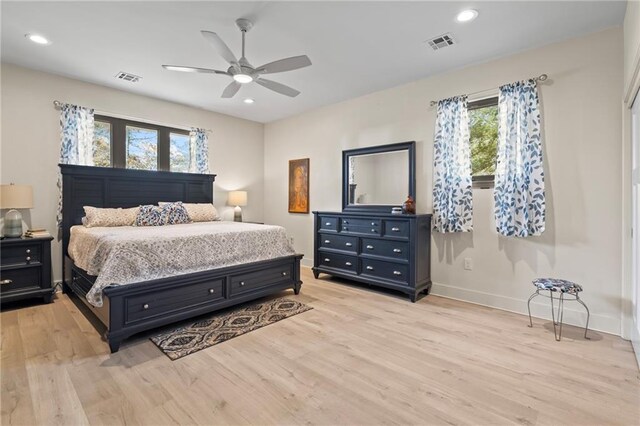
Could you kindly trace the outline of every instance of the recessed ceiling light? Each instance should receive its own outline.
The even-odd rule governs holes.
[[[478,11],[473,9],[468,9],[461,12],[456,16],[456,20],[461,23],[473,21],[478,15]]]
[[[251,98],[247,98],[243,100],[244,103],[248,104],[252,104],[256,101],[255,100]]]
[[[27,38],[31,41],[37,44],[44,45],[48,45],[52,43],[48,40],[48,39],[41,35],[35,34],[25,34],[26,39]]]

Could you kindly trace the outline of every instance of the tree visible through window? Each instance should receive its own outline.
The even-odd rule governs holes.
[[[175,133],[170,133],[170,146],[169,150],[170,162],[170,170],[177,172],[189,172],[190,154],[190,135]]]
[[[95,166],[102,167],[111,167],[111,126],[108,122],[95,121],[94,124],[93,158]]]
[[[126,129],[126,141],[127,149],[126,168],[149,170],[157,170],[158,163],[157,159],[158,155],[158,132],[154,130],[144,128],[127,126]]]
[[[493,182],[493,178],[495,171],[497,154],[498,132],[498,114],[497,97],[469,103],[469,119],[471,162],[472,175],[474,182]]]

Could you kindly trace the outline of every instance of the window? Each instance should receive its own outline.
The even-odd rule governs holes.
[[[93,153],[95,166],[182,172],[188,172],[190,159],[190,131],[158,125],[105,116],[95,115],[95,124]]]
[[[494,97],[468,103],[469,119],[471,162],[472,176],[474,187],[487,188],[493,186],[497,155],[498,131],[498,98]]]
[[[93,159],[95,166],[102,167],[111,167],[111,126],[109,122],[94,121]]]

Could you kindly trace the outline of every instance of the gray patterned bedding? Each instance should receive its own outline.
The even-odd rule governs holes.
[[[278,226],[218,221],[162,226],[137,226],[87,228],[83,226],[72,226],[68,252],[75,264],[97,278],[93,286],[86,296],[88,302],[97,307],[102,306],[102,291],[105,287],[122,285],[264,260],[296,254],[287,238],[285,229]]]

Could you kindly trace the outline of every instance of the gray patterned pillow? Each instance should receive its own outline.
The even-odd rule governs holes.
[[[146,205],[141,206],[135,221],[135,226],[158,226],[189,223],[191,222],[187,211],[180,201],[174,203],[163,203],[162,206]]]
[[[129,226],[134,224],[138,211],[138,207],[124,209],[122,208],[98,208],[90,206],[84,206],[85,216],[82,220],[83,225],[87,227],[106,227]]]

